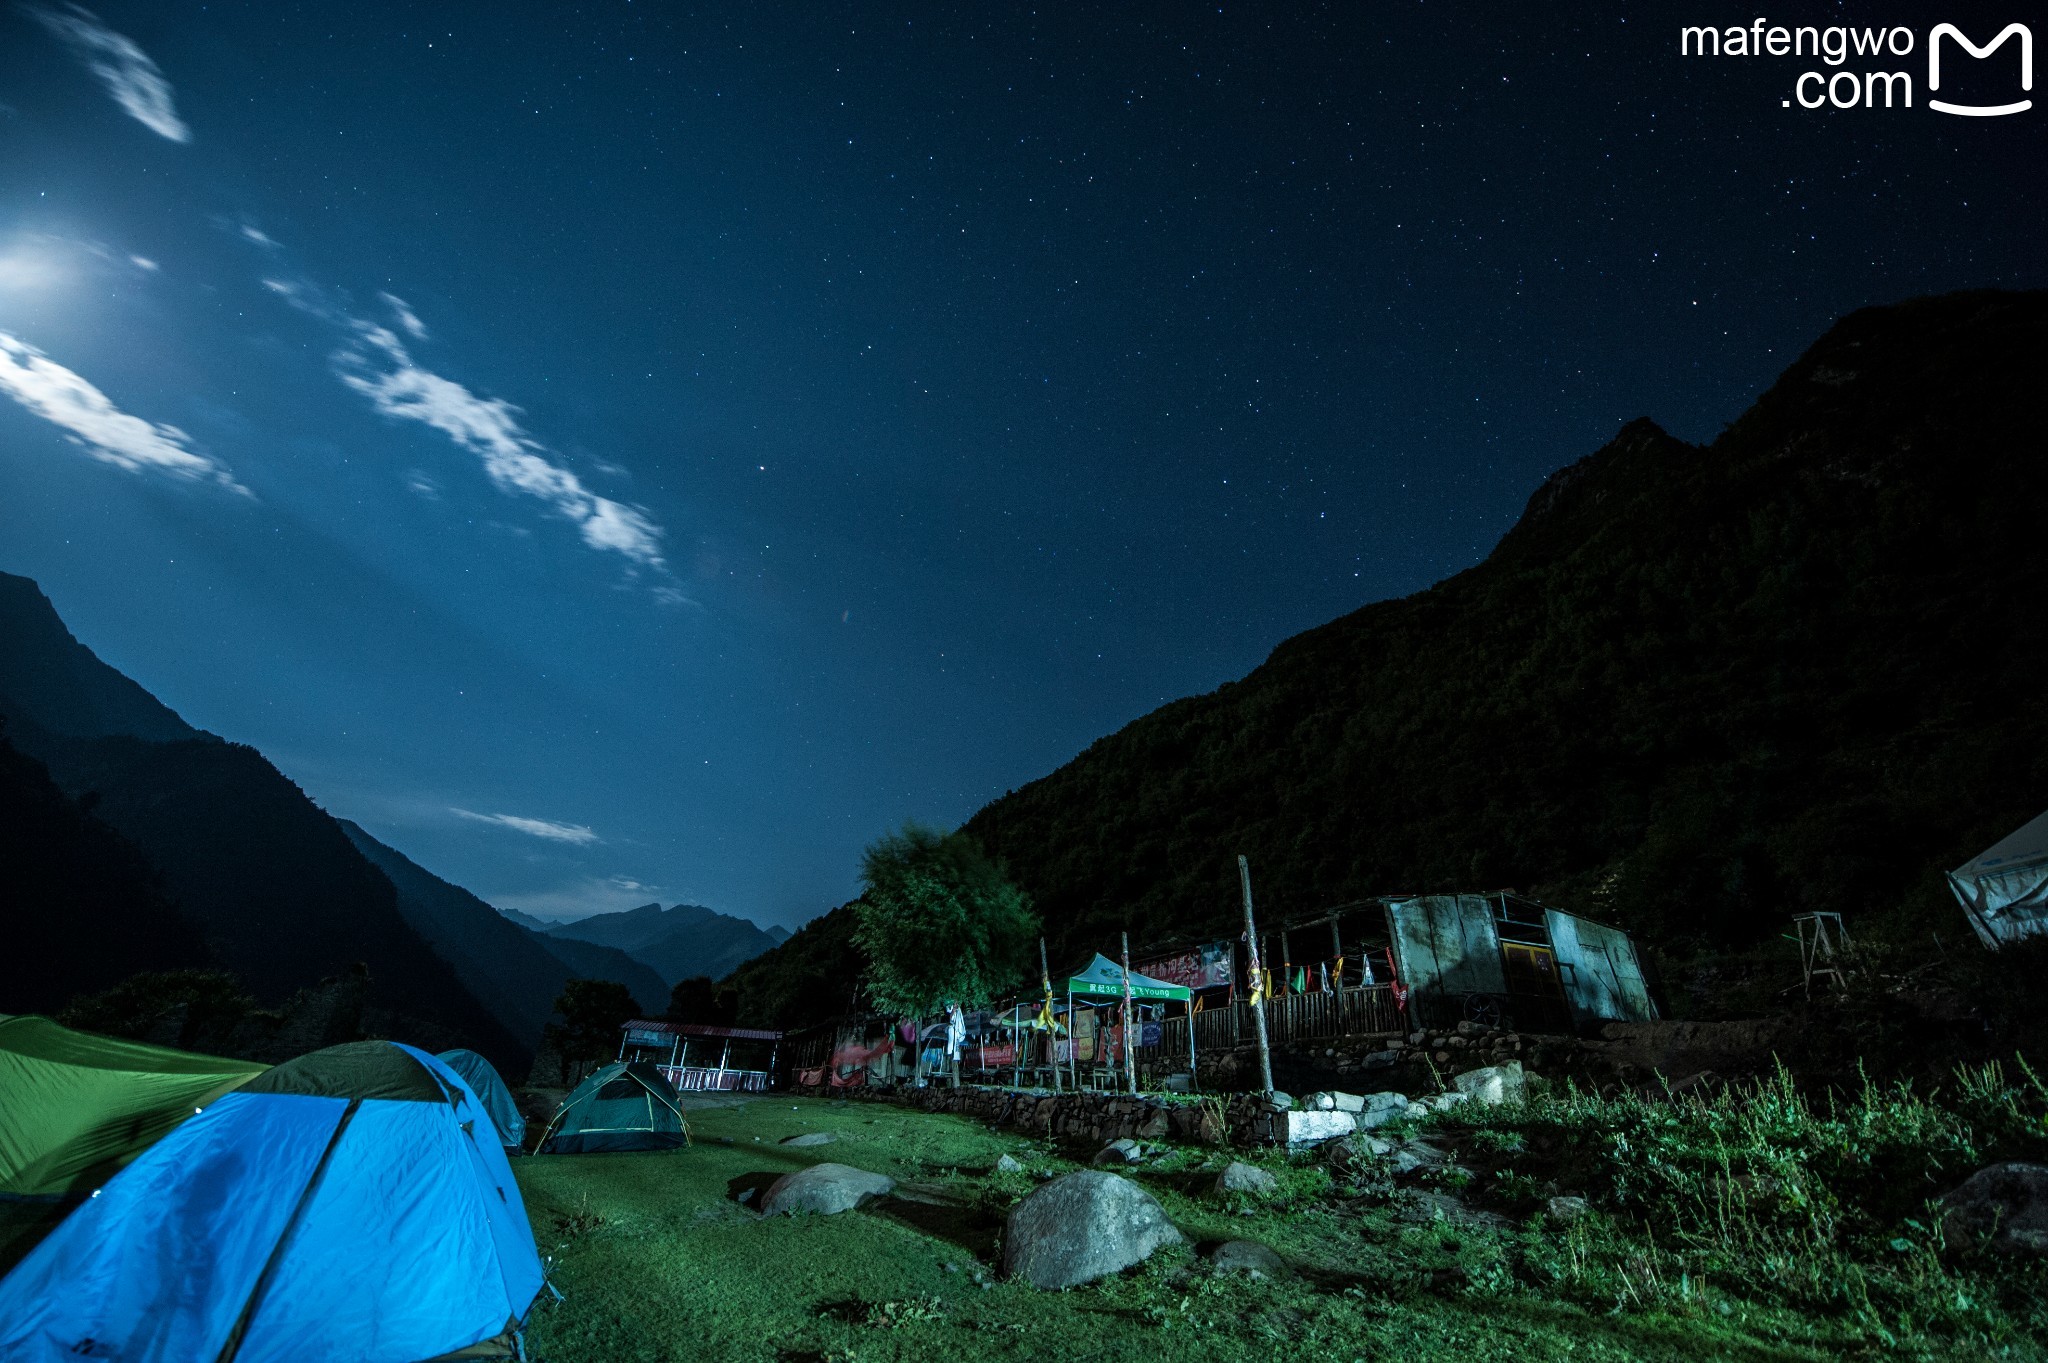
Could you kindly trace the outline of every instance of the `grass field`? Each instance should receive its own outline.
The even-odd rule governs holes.
[[[1080,1166],[1021,1136],[886,1104],[763,1097],[692,1109],[696,1145],[670,1154],[528,1157],[517,1164],[537,1238],[566,1299],[537,1310],[528,1339],[541,1363],[631,1363],[638,1360],[1085,1360],[1400,1359],[1407,1363],[1520,1359],[1819,1360],[1842,1358],[2048,1359],[2032,1313],[1987,1300],[1944,1301],[1928,1312],[1895,1311],[1881,1294],[1804,1286],[1791,1296],[1771,1291],[1767,1256],[1762,1291],[1732,1291],[1657,1240],[1657,1226],[1595,1213],[1567,1230],[1544,1226],[1541,1215],[1475,1221],[1447,1200],[1337,1184],[1321,1166],[1277,1152],[1238,1154],[1279,1174],[1286,1195],[1274,1203],[1222,1205],[1206,1189],[1230,1151],[1173,1149],[1131,1173],[1154,1194],[1190,1241],[1125,1275],[1062,1293],[1002,1281],[995,1270],[1004,1213],[1047,1174]],[[901,1195],[869,1209],[830,1217],[761,1218],[737,1198],[800,1166],[829,1159],[892,1175]],[[1198,1248],[1221,1239],[1257,1239],[1278,1252],[1296,1272],[1279,1282],[1213,1272]],[[1933,1265],[1915,1292],[1996,1295],[1993,1288]],[[1510,1149],[1517,1135],[1471,1128],[1443,1136]],[[790,1149],[779,1141],[812,1130],[837,1133],[834,1144]],[[1005,1152],[1028,1166],[1020,1175],[989,1172]]]

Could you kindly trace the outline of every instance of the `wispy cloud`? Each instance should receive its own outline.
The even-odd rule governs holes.
[[[111,30],[93,13],[73,3],[60,11],[26,4],[23,9],[68,46],[105,87],[118,106],[158,135],[181,144],[191,140],[191,131],[175,112],[172,88],[155,62],[132,40]]]
[[[402,329],[416,341],[425,341],[429,334],[424,323],[404,300],[388,292],[380,292],[379,297],[390,310]]]
[[[298,309],[343,329],[349,338],[333,358],[338,378],[385,416],[425,424],[479,458],[489,478],[504,492],[533,497],[578,526],[584,543],[595,549],[618,553],[636,565],[660,571],[665,567],[661,548],[662,528],[640,509],[597,494],[522,425],[520,408],[502,399],[484,397],[418,363],[403,340],[388,327],[353,315],[307,282],[270,277],[263,285]],[[386,293],[381,296],[416,337],[426,330],[399,299]]]
[[[451,812],[465,819],[501,826],[538,838],[578,845],[588,845],[602,841],[594,831],[588,827],[501,813],[480,813],[457,807],[451,807]]]
[[[190,437],[175,427],[151,422],[121,411],[104,393],[80,375],[48,358],[41,350],[5,332],[0,332],[0,392],[67,432],[68,439],[96,458],[134,472],[157,472],[184,480],[212,482],[244,495],[250,495],[219,462],[190,448]]]

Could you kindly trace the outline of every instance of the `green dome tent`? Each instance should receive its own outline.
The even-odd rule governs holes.
[[[89,1192],[195,1112],[264,1071],[264,1065],[186,1052],[75,1031],[42,1016],[0,1014],[0,1195],[49,1199]]]
[[[495,1067],[484,1057],[471,1050],[456,1049],[440,1053],[437,1058],[458,1074],[471,1088],[488,1114],[503,1146],[515,1152],[522,1146],[525,1133],[525,1122],[508,1087]]]
[[[540,1154],[563,1154],[665,1150],[689,1144],[689,1133],[679,1095],[654,1065],[643,1062],[615,1062],[598,1069],[570,1093],[550,1121],[539,1146]]]

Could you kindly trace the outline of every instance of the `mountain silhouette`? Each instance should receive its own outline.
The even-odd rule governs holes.
[[[1060,769],[985,806],[964,825],[1034,899],[1056,955],[1073,958],[1131,931],[1133,945],[1239,935],[1238,853],[1249,856],[1263,922],[1273,924],[1373,895],[1512,886],[1626,928],[1654,948],[1678,1012],[1732,955],[1781,947],[1793,913],[1839,911],[1855,930],[1922,944],[1966,935],[1940,874],[2048,806],[2048,542],[2039,525],[2048,496],[2048,294],[1977,291],[1858,311],[1837,323],[1719,438],[1693,446],[1642,420],[1541,484],[1521,518],[1483,562],[1411,597],[1380,602],[1284,641],[1245,679],[1162,707],[1098,741]],[[842,908],[739,972],[743,1015],[757,1021],[838,1011],[858,970]]]

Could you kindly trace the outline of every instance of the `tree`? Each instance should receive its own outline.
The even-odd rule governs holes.
[[[1000,865],[988,858],[974,840],[961,833],[944,834],[912,823],[868,847],[860,872],[867,891],[856,904],[855,940],[867,961],[866,984],[872,1000],[882,1009],[920,1019],[954,1002],[965,1008],[982,1005],[1023,978],[1030,946],[1039,928],[1027,896],[1008,881]]]
[[[730,988],[721,989],[706,975],[679,980],[673,987],[665,1016],[670,1022],[723,1026],[730,1026],[735,1018],[738,999],[737,991]]]
[[[544,1041],[560,1056],[564,1083],[568,1082],[572,1065],[580,1072],[582,1066],[603,1060],[618,1052],[621,1027],[640,1011],[626,986],[611,980],[571,979],[555,1001],[555,1012],[562,1021],[549,1023],[544,1032]]]

